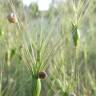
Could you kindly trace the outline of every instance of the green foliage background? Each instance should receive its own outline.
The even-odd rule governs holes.
[[[32,74],[30,70],[34,67],[34,63],[38,58],[38,49],[40,52],[39,63],[43,65],[37,65],[37,68],[41,67],[39,71],[45,71],[48,75],[46,79],[41,81],[42,87],[41,95],[39,96],[71,96],[68,94],[74,93],[78,96],[96,96],[96,76],[95,72],[96,68],[96,49],[95,51],[96,45],[95,43],[96,37],[96,0],[68,0],[64,3],[59,4],[57,8],[55,8],[52,4],[47,12],[41,12],[38,10],[38,6],[36,4],[32,4],[28,7],[23,5],[22,1],[20,0],[0,0],[0,96],[32,96]],[[7,19],[7,15],[11,12],[15,12],[17,16],[18,20],[18,24],[10,24]],[[38,69],[34,68],[35,72],[36,70]]]

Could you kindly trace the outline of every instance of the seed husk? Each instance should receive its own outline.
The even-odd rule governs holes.
[[[45,79],[47,77],[47,73],[43,71],[38,73],[38,78],[41,79]]]
[[[17,17],[15,13],[10,13],[7,17],[8,21],[11,23],[17,23],[18,19],[17,21]]]

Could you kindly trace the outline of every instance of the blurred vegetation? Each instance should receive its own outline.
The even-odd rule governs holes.
[[[96,15],[96,0],[67,0],[63,3],[57,4],[57,6],[53,5],[55,4],[50,5],[50,9],[47,11],[39,11],[38,7],[36,3],[33,3],[28,6],[23,5],[23,4],[22,0],[0,0],[0,36],[0,92],[0,96],[32,96],[32,86],[34,85],[32,82],[32,70],[36,70],[34,72],[42,71],[46,71],[47,75],[48,75],[46,79],[42,80],[41,81],[42,88],[41,89],[41,95],[39,96],[74,96],[70,94],[76,94],[76,96],[96,96],[96,76],[95,72],[96,68],[96,49],[95,51],[96,46],[95,42],[96,38],[96,19],[95,21]],[[19,22],[15,24],[11,24],[7,19],[7,15],[11,13],[11,12],[15,12],[17,16]],[[36,63],[37,65],[34,64]]]

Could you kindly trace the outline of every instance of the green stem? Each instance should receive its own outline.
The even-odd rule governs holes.
[[[37,76],[32,76],[32,96],[40,96],[41,88],[41,80],[36,77]]]

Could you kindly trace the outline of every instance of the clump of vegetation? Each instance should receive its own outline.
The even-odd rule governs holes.
[[[95,19],[96,11],[96,0],[71,0],[73,1],[67,0],[63,3],[57,4],[54,2],[52,3],[50,8],[48,11],[40,12],[37,5],[32,3],[29,7],[24,5],[21,0],[1,0],[0,3],[0,13],[1,11],[0,20],[0,76],[0,96],[96,96],[96,77],[95,73],[96,65],[95,66],[96,61],[95,59],[96,55],[95,46],[96,48],[95,39],[96,32],[95,34],[96,26],[95,28],[96,23]]]

